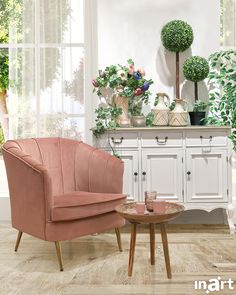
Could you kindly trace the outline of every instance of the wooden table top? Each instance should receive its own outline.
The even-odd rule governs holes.
[[[136,202],[132,202],[118,205],[115,209],[122,217],[131,222],[140,223],[160,223],[167,222],[177,217],[180,213],[184,211],[184,206],[181,205],[177,203],[169,202],[166,201],[164,211],[163,211],[159,213],[146,211],[143,213],[137,213],[136,208]]]

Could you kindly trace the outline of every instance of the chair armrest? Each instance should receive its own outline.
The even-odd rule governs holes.
[[[7,149],[3,148],[3,155],[5,163],[8,181],[10,195],[12,219],[12,223],[14,227],[28,233],[41,238],[45,238],[45,223],[50,220],[50,209],[52,205],[52,190],[51,179],[47,170],[44,165],[36,161],[30,156],[24,153],[17,148],[9,148]]]

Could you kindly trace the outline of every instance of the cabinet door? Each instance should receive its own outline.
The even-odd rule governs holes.
[[[133,200],[138,201],[139,197],[139,177],[138,156],[138,151],[122,151],[120,154],[121,158],[124,162],[124,166],[123,187],[123,192],[128,195],[127,196],[128,200],[131,201]]]
[[[157,191],[158,197],[165,199],[182,202],[183,200],[183,191],[182,174],[183,176],[182,149],[158,149],[158,151],[142,151],[142,183],[143,191],[142,195],[144,196],[144,193],[147,189],[148,191],[153,190]]]
[[[187,151],[186,172],[187,194],[187,202],[223,202],[227,201],[227,164],[228,166],[226,155],[227,157],[227,151],[225,150],[214,148],[209,149],[199,148],[188,148]]]

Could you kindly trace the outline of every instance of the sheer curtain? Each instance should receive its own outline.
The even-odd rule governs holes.
[[[221,13],[221,43],[222,49],[232,49],[236,48],[236,0],[221,0],[221,8],[222,6]]]
[[[9,123],[9,138],[61,136],[79,139],[83,139],[85,129],[84,82],[84,0],[22,0],[22,14],[16,26],[13,19],[9,32],[9,67],[10,87],[8,97]]]

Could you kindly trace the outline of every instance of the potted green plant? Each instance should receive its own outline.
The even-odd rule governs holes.
[[[109,121],[105,123],[97,116],[95,129],[93,129],[94,134],[103,133],[110,125],[110,121],[112,126],[115,126],[114,121],[114,114],[116,114],[115,123],[116,121],[116,127],[126,125],[129,119],[129,116],[138,116],[140,121],[140,117],[142,114],[142,106],[143,102],[147,105],[150,93],[149,88],[153,81],[150,79],[146,79],[144,70],[135,67],[133,60],[129,59],[125,66],[119,64],[106,67],[105,70],[99,70],[99,76],[92,81],[94,88],[94,92],[96,92],[100,99],[100,103],[96,112],[99,113],[99,108],[110,109]],[[102,124],[103,124],[103,128],[96,128]]]
[[[209,105],[209,103],[204,101],[198,100],[194,103],[194,104],[192,112],[189,112],[191,125],[204,125],[205,121],[206,113],[206,111]]]
[[[190,117],[191,125],[203,125],[206,113],[206,108],[207,110],[208,103],[199,100],[198,89],[198,82],[199,82],[203,80],[208,77],[209,71],[209,66],[208,62],[205,58],[197,56],[193,56],[188,58],[185,62],[183,66],[183,73],[185,78],[190,81],[194,82],[194,93],[195,101],[192,112],[189,112]]]
[[[176,99],[180,99],[180,92],[179,71],[179,52],[183,52],[189,48],[193,42],[194,37],[192,27],[187,23],[181,20],[174,20],[169,22],[162,28],[161,33],[161,40],[164,47],[168,50],[176,53]]]

